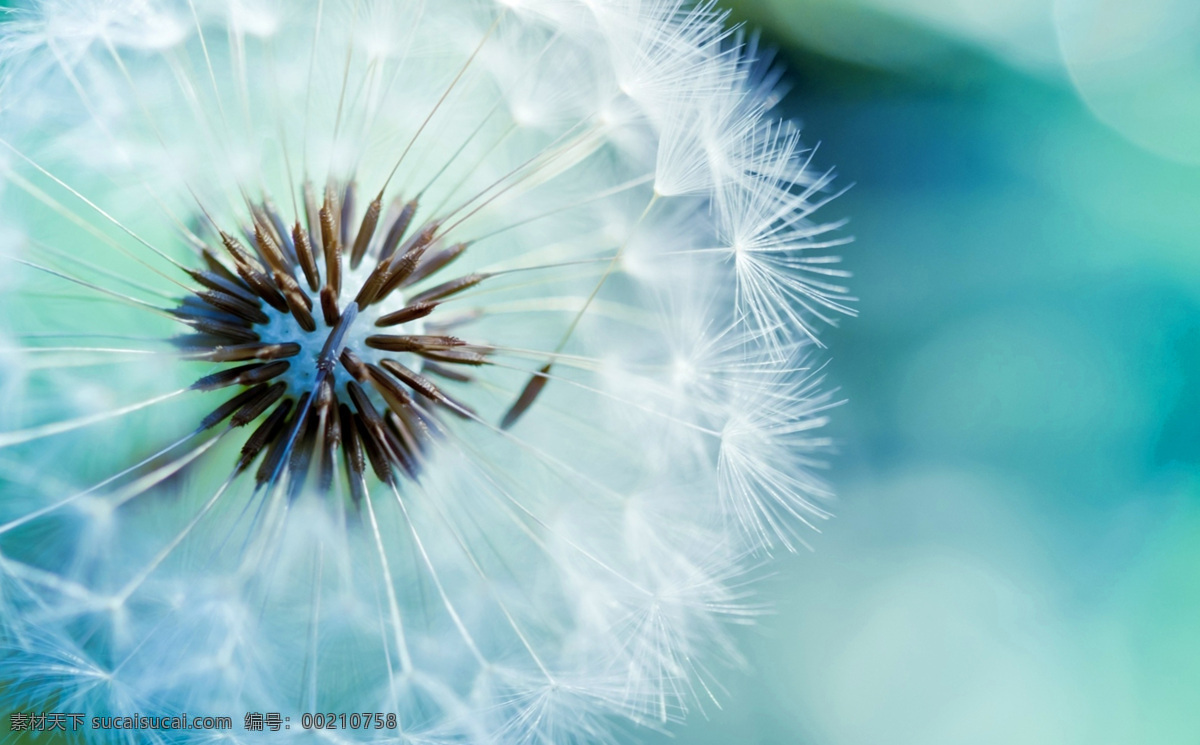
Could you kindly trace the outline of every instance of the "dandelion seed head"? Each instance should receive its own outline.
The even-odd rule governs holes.
[[[389,738],[410,742],[619,742],[624,727],[668,727],[720,698],[720,669],[740,662],[726,630],[759,614],[745,585],[772,547],[797,547],[831,495],[817,474],[831,443],[818,433],[834,403],[814,362],[821,328],[853,307],[831,249],[839,226],[813,215],[834,192],[793,129],[773,118],[780,76],[754,39],[728,29],[721,9],[666,0],[334,0],[293,4],[267,0],[41,0],[19,10],[0,27],[0,183],[7,196],[0,223],[14,237],[0,276],[5,401],[20,401],[0,431],[0,469],[19,489],[0,506],[0,641],[0,690],[21,706],[65,694],[98,714],[267,711],[384,710],[398,717]],[[340,732],[348,742],[378,733]]]

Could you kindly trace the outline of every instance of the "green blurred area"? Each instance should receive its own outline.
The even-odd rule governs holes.
[[[1181,109],[1171,130],[1140,130],[1109,110],[1122,91],[1093,90],[1070,51],[1064,21],[1097,10],[1082,1],[1009,0],[994,5],[943,0],[743,0],[734,14],[780,48],[792,82],[785,112],[803,121],[808,143],[819,143],[818,168],[836,164],[840,181],[855,187],[822,211],[828,221],[848,216],[856,242],[845,252],[862,313],[828,334],[832,377],[849,401],[836,413],[838,517],[812,540],[814,553],[783,558],[781,573],[760,586],[762,596],[782,598],[777,611],[741,637],[750,669],[722,676],[721,706],[689,721],[673,742],[700,744],[923,745],[974,743],[1136,743],[1174,745],[1200,742],[1200,290],[1200,170],[1185,157],[1200,140],[1200,122]],[[1189,5],[1156,0],[1144,6],[1154,19],[1088,17],[1087,33],[1113,35],[1137,54],[1178,17],[1179,33],[1200,32]],[[1145,87],[1154,90],[1156,69],[1147,67]]]

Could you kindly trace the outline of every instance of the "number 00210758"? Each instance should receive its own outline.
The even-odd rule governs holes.
[[[318,713],[314,714],[306,713],[301,716],[301,725],[305,729],[397,729],[397,716],[393,713]]]

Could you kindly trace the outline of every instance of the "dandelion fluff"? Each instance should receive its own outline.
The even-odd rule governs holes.
[[[256,737],[239,719],[244,712],[283,712],[299,737],[301,712],[391,712],[391,725],[329,732],[334,739],[433,742],[602,742],[630,723],[661,728],[718,698],[721,666],[739,662],[726,631],[758,612],[745,583],[776,545],[792,548],[825,513],[820,430],[832,401],[812,363],[820,326],[851,310],[829,231],[812,213],[830,197],[828,174],[812,172],[794,129],[775,120],[779,71],[711,5],[659,0],[320,0],[298,3],[263,0],[42,0],[11,11],[0,28],[0,170],[3,174],[3,425],[0,454],[6,496],[0,506],[0,687],[11,710],[61,703],[97,715],[235,714],[234,739]],[[166,741],[201,740],[214,733],[156,733]]]

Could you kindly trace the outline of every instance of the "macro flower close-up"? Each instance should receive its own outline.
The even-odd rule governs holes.
[[[840,397],[826,380],[826,331],[856,307],[837,253],[850,238],[826,204],[841,193],[832,173],[778,109],[784,73],[769,50],[715,4],[665,0],[36,0],[0,10],[0,692],[5,712],[83,712],[89,741],[170,742],[321,737],[329,741],[520,743],[620,742],[706,715],[727,700],[724,681],[744,666],[732,633],[770,609],[755,585],[781,556],[806,546],[831,506],[825,470],[835,445],[822,429]]]

